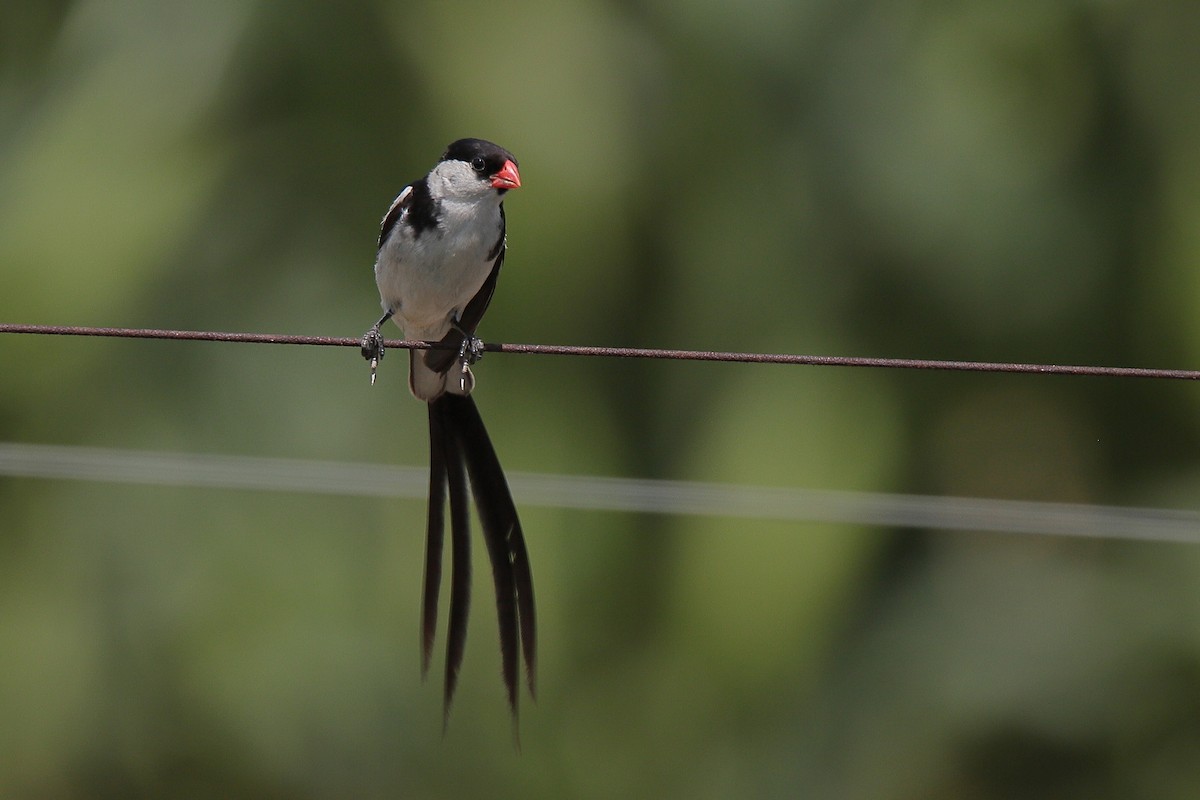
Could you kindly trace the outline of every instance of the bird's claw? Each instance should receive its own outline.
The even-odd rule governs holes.
[[[362,355],[370,363],[370,376],[371,384],[374,385],[378,366],[385,354],[384,341],[378,326],[374,326],[364,334],[360,342]]]
[[[460,372],[458,380],[459,392],[464,395],[469,394],[474,384],[474,379],[469,367],[482,358],[485,348],[482,340],[459,329],[463,335],[458,352],[458,361],[460,365]]]
[[[480,339],[472,335],[465,335],[459,349],[459,360],[462,364],[464,371],[483,357],[485,350],[484,342]]]

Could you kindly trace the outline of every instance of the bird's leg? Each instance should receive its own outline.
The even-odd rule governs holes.
[[[384,339],[380,331],[381,326],[393,316],[394,310],[389,309],[363,336],[360,343],[363,357],[370,362],[370,375],[371,385],[375,383],[377,367],[385,354]]]
[[[463,337],[458,352],[458,359],[460,366],[459,389],[462,394],[469,394],[473,385],[474,380],[469,367],[482,358],[484,351],[484,344],[482,340],[469,333],[460,326],[456,320],[452,320],[451,327]]]
[[[451,327],[463,336],[459,349],[458,357],[464,371],[483,357],[485,350],[484,342],[470,333],[461,328],[456,320],[452,320]]]

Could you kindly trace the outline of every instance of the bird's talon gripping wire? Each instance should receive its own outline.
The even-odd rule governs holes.
[[[384,340],[380,330],[382,325],[393,316],[393,311],[388,311],[374,326],[365,333],[360,341],[361,352],[365,360],[369,361],[370,369],[370,376],[371,386],[375,384],[377,369],[385,354]]]
[[[482,340],[471,335],[465,335],[459,349],[458,358],[462,365],[464,371],[470,366],[476,363],[483,357],[484,351],[484,344]]]
[[[385,353],[382,338],[377,326],[364,334],[361,340],[361,351],[364,358],[369,361],[371,386],[375,384],[378,365]]]

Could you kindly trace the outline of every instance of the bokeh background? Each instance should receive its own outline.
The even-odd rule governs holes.
[[[1175,367],[1200,366],[1200,6],[1186,0],[963,0],[959,2],[790,0],[249,3],[89,0],[5,4],[0,12],[0,321],[358,336],[379,313],[371,271],[378,221],[396,193],[460,136],[492,138],[519,155],[525,187],[508,198],[510,256],[481,336],[500,341]],[[480,551],[471,638],[452,722],[442,735],[439,678],[420,683],[417,642],[424,501],[0,477],[0,797],[497,797],[1192,798],[1200,781],[1200,549],[1178,544],[559,509],[520,504],[537,579],[542,649],[538,703],[524,702],[517,753],[500,684],[488,569]],[[1200,390],[1182,383],[490,355],[478,368],[478,400],[509,471],[1188,509],[1200,507]],[[425,411],[407,395],[402,354],[389,359],[374,390],[354,350],[8,336],[0,337],[0,441],[423,466]]]

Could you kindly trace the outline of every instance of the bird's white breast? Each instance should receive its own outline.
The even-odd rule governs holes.
[[[405,224],[398,225],[379,252],[374,269],[383,307],[395,310],[394,319],[409,339],[437,340],[448,332],[452,318],[457,317],[482,286],[493,266],[487,255],[493,250],[500,233],[501,222],[499,204],[443,199],[440,224],[417,234]]]

